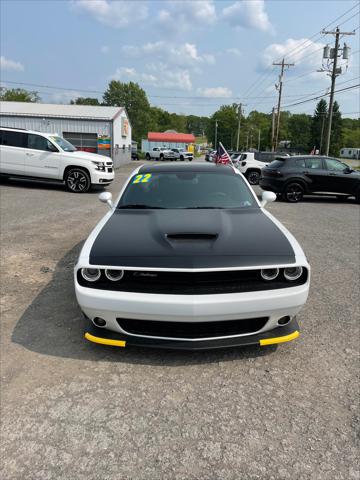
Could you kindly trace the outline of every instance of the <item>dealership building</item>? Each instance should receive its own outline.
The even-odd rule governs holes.
[[[59,134],[71,143],[79,150],[105,155],[112,158],[116,167],[131,160],[131,125],[125,109],[121,107],[78,105],[46,104],[22,102],[0,102],[0,126],[27,129],[43,132]]]
[[[165,132],[148,132],[148,138],[142,140],[142,144],[141,148],[142,152],[146,152],[150,150],[155,147],[177,148],[181,148],[188,149],[189,145],[195,144],[195,136],[192,134],[179,133],[173,130],[169,130]]]

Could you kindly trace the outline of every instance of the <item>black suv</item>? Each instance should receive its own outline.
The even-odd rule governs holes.
[[[336,159],[327,157],[317,156],[293,156],[291,157],[278,157],[267,166],[261,170],[261,177],[259,183],[262,189],[273,191],[289,202],[298,202],[307,194],[331,194],[344,198],[354,196],[359,204],[360,202],[360,172],[353,171],[350,167]]]

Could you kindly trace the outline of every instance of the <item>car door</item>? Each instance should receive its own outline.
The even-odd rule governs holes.
[[[27,175],[35,177],[58,179],[61,159],[61,154],[52,142],[42,135],[32,134],[28,133],[27,136],[27,146],[25,156],[25,170]]]
[[[23,175],[25,174],[25,151],[24,149],[26,141],[26,134],[22,132],[7,130],[0,130],[0,173],[4,174]]]
[[[338,160],[331,158],[324,159],[325,163],[328,173],[328,177],[329,191],[336,193],[352,193],[353,189],[353,183],[354,177],[351,177],[351,173],[349,170],[346,174],[346,165]]]
[[[308,180],[308,187],[309,191],[316,192],[325,192],[329,191],[328,180],[328,172],[325,168],[323,158],[315,156],[311,158],[305,158],[305,168],[302,172]]]

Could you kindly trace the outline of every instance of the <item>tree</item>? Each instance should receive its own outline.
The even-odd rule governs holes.
[[[34,103],[39,101],[40,99],[37,92],[33,91],[28,91],[24,89],[16,88],[18,89],[8,89],[1,86],[0,95],[0,101],[9,101],[28,102],[32,102]]]
[[[334,156],[338,156],[339,152],[343,145],[342,121],[339,105],[336,100],[333,105],[333,112],[332,123],[331,136],[330,143],[329,154]]]
[[[312,116],[305,114],[295,114],[290,117],[288,124],[289,138],[288,138],[291,142],[291,147],[295,147],[299,150],[302,150],[306,152],[310,151],[311,147],[311,136]]]
[[[343,118],[342,121],[343,143],[343,147],[360,147],[360,119]]]
[[[128,113],[132,128],[132,137],[140,143],[142,138],[146,138],[151,121],[150,114],[151,112],[150,105],[145,92],[138,84],[133,82],[125,83],[119,81],[113,80],[109,84],[107,89],[103,97],[105,105],[124,107]]]
[[[323,153],[325,142],[326,131],[327,115],[327,104],[326,100],[322,99],[317,103],[314,114],[312,118],[311,128],[310,143],[309,147],[312,149],[314,147],[320,150],[320,153]]]
[[[98,99],[97,98],[85,97],[79,97],[74,100],[71,100],[70,104],[75,105],[90,105],[97,106],[101,105]]]
[[[215,146],[215,126],[217,121],[217,142],[221,142],[224,146],[226,148],[230,149],[235,145],[238,120],[237,113],[237,104],[232,105],[225,105],[221,106],[219,110],[214,113],[210,119],[208,126],[206,131],[208,140],[210,142]]]

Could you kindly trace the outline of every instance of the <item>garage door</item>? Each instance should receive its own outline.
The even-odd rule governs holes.
[[[98,135],[95,133],[83,133],[67,132],[63,132],[63,137],[76,147],[78,150],[85,151],[93,153],[98,153]]]

